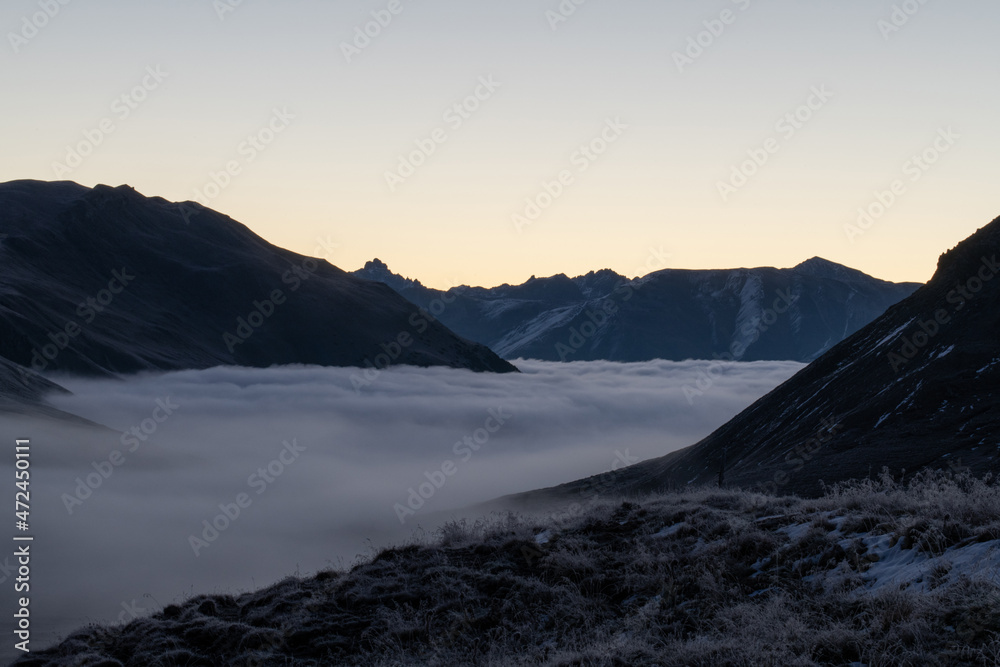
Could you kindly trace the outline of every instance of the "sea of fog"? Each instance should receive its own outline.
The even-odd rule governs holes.
[[[0,475],[8,496],[10,535],[14,535],[14,439],[31,439],[31,606],[34,650],[89,622],[120,623],[198,593],[238,593],[266,586],[289,575],[351,565],[359,555],[410,538],[418,529],[431,534],[442,517],[461,515],[462,508],[507,494],[558,484],[664,454],[696,442],[803,367],[791,362],[730,363],[700,361],[631,363],[517,361],[522,374],[494,375],[447,369],[397,368],[383,371],[360,386],[358,369],[299,367],[265,369],[224,368],[138,376],[119,381],[52,377],[74,393],[50,399],[57,407],[107,427],[95,430],[0,418],[0,438],[9,454],[0,458]],[[13,546],[0,552],[0,586],[4,609],[13,608],[16,560]],[[3,636],[12,637],[11,614],[4,613]]]

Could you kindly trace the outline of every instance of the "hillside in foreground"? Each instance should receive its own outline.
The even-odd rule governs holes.
[[[446,525],[433,540],[384,550],[347,571],[326,571],[308,579],[290,578],[270,588],[240,595],[199,596],[123,626],[82,628],[57,646],[16,662],[20,667],[58,665],[115,667],[247,665],[706,665],[995,665],[1000,658],[1000,586],[992,580],[1000,555],[1000,483],[940,472],[919,474],[904,486],[888,476],[837,486],[813,500],[707,488],[631,501],[599,497],[603,487],[546,516],[496,516],[487,523]]]

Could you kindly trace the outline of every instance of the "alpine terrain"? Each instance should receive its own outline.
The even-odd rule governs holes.
[[[553,361],[604,360],[627,362],[654,360],[714,359],[811,361],[915,291],[919,284],[886,282],[818,257],[790,269],[662,270],[632,280],[607,269],[571,279],[564,275],[532,279],[521,285],[488,288],[460,286],[444,291],[429,289],[419,282],[393,274],[383,262],[375,259],[354,275],[385,283],[465,337],[488,346],[506,359],[529,358]]]
[[[999,218],[941,256],[934,277],[926,286],[838,345],[697,444],[654,460],[649,460],[616,472],[615,487],[619,493],[630,494],[716,482],[722,470],[724,484],[806,495],[820,494],[821,484],[868,477],[886,468],[897,476],[928,468],[982,474],[995,473],[1000,446],[995,436],[1000,425],[1000,351],[997,340],[1000,318],[1000,225]],[[560,495],[589,483],[585,480],[559,488]]]

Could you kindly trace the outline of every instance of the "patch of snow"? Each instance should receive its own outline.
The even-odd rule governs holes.
[[[792,542],[798,541],[808,533],[812,525],[811,522],[808,522],[779,528],[777,532],[785,533]]]
[[[940,352],[933,358],[935,359],[939,359],[944,357],[951,353],[955,349],[955,345],[951,345]]]
[[[731,342],[734,346],[738,343],[744,351],[760,338],[762,324],[764,291],[763,282],[760,276],[755,274],[748,274],[739,293],[740,307],[736,317],[734,332]],[[730,277],[729,283],[733,283],[735,279],[742,278],[742,275]],[[731,286],[727,283],[727,288]]]
[[[896,407],[896,413],[906,407],[912,406],[913,400],[922,387],[924,381],[920,380],[917,385],[909,395]]]
[[[674,535],[687,523],[682,521],[662,529],[653,535],[653,537],[669,537]]]
[[[885,337],[873,346],[873,352],[875,348],[879,348],[888,343],[894,340],[913,323],[916,318],[912,318],[904,324]]]
[[[980,573],[993,578],[1000,565],[1000,539],[986,542],[956,545],[937,556],[913,548],[903,549],[901,539],[891,546],[893,536],[867,534],[843,539],[838,544],[847,550],[855,540],[861,539],[869,553],[878,557],[863,575],[866,590],[873,591],[889,586],[907,588],[921,591],[926,590],[935,571],[948,573],[943,575],[940,583],[944,584],[953,577],[963,576],[972,577]],[[835,572],[831,571],[827,577],[836,577]]]
[[[881,559],[872,565],[865,574],[869,589],[876,590],[888,585],[908,585],[921,590],[926,586],[928,577],[941,566],[946,566],[952,573],[968,576],[981,572],[993,576],[1000,564],[1000,540],[951,547],[938,557],[911,549],[902,550],[900,542],[888,549],[889,536],[884,536],[875,551]]]
[[[977,370],[977,374],[980,374],[990,369],[1000,363],[1000,358],[996,358],[985,366]]]
[[[523,324],[510,332],[493,346],[494,351],[501,356],[515,356],[518,349],[552,329],[556,329],[567,324],[583,310],[583,306],[574,305],[543,312],[533,319]]]
[[[518,299],[503,298],[494,300],[482,302],[482,313],[485,317],[492,318],[498,317],[504,313],[524,304],[524,300]]]

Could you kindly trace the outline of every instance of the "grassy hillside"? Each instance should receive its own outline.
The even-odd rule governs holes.
[[[1000,586],[995,581],[1000,552],[1000,485],[961,474],[927,473],[900,485],[888,476],[841,485],[812,500],[707,488],[631,501],[594,501],[570,518],[563,507],[546,516],[495,515],[483,523],[452,522],[431,539],[382,551],[344,572],[327,571],[309,579],[290,578],[270,588],[238,596],[200,596],[124,626],[84,628],[50,650],[20,661],[19,665],[153,666],[158,665],[804,665],[997,665],[1000,657]]]

